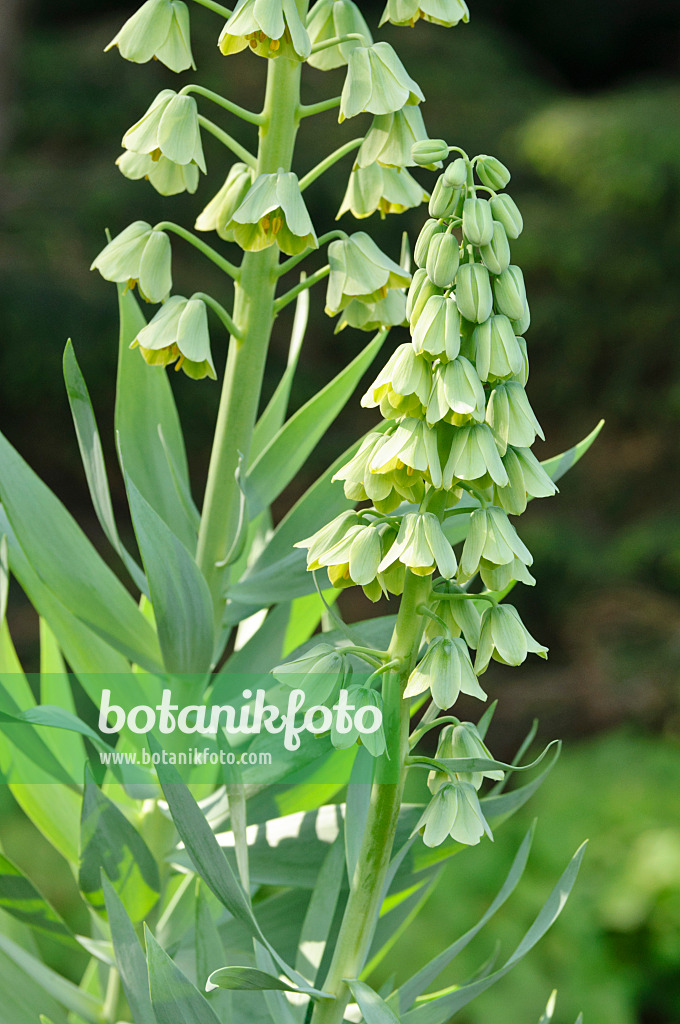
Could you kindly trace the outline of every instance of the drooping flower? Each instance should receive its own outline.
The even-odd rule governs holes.
[[[430,513],[407,513],[402,520],[398,534],[389,551],[381,561],[379,569],[383,571],[398,560],[415,574],[421,576],[431,575],[436,567],[444,578],[451,579],[456,570],[456,559],[451,545],[444,535],[438,518]]]
[[[429,642],[439,637],[450,635],[454,637],[463,636],[469,648],[476,649],[478,644],[481,625],[481,614],[478,610],[474,601],[465,599],[457,600],[444,599],[433,603],[432,610],[444,621],[444,626],[432,618],[427,624],[425,632],[425,637]]]
[[[414,474],[410,475],[403,463],[399,469],[396,458],[389,467],[383,467],[383,471],[379,473],[372,472],[370,468],[371,460],[376,449],[384,440],[384,434],[371,431],[364,440],[355,456],[333,476],[333,480],[343,480],[345,496],[354,501],[370,500],[379,512],[388,513],[398,506],[404,500],[417,503],[422,499],[424,487],[421,477]]]
[[[123,175],[130,180],[147,179],[160,195],[171,196],[187,191],[192,194],[196,192],[199,180],[199,167],[194,163],[178,164],[161,155],[156,159],[152,155],[126,151],[115,161]]]
[[[333,316],[355,299],[370,303],[386,297],[388,290],[407,288],[410,282],[410,274],[383,253],[366,232],[357,232],[344,239],[333,241],[328,248],[328,260],[330,267],[326,298],[326,313]]]
[[[272,673],[278,681],[290,687],[305,690],[305,702],[306,706],[322,705],[331,699],[343,686],[351,676],[351,667],[342,651],[325,643],[315,645],[305,653],[297,658],[272,668]]]
[[[459,356],[451,362],[437,366],[434,373],[433,385],[427,408],[427,421],[431,426],[445,418],[458,425],[472,418],[478,421],[483,421],[485,412],[485,395],[482,384],[475,368],[470,361],[463,356]]]
[[[401,167],[414,167],[416,163],[412,155],[412,148],[416,142],[427,140],[427,133],[420,108],[415,105],[407,105],[400,110],[380,115],[376,115],[357,155],[357,167],[364,168],[376,162],[384,166]]]
[[[435,758],[440,761],[469,758],[493,760],[491,753],[479,734],[476,726],[469,722],[462,722],[458,725],[448,724],[440,732]],[[480,789],[484,778],[500,782],[504,777],[504,771],[497,769],[486,769],[474,772],[455,772],[458,781],[470,783],[476,790]],[[435,793],[445,778],[444,774],[432,771],[428,777],[428,787]]]
[[[502,509],[496,507],[478,508],[471,513],[469,527],[460,561],[458,583],[468,582],[480,569],[484,581],[492,590],[496,589],[492,580],[488,580],[488,569],[508,565],[514,566],[516,559],[526,566],[531,566],[533,559],[531,553],[521,540]]]
[[[196,67],[191,50],[189,9],[182,0],[147,0],[140,9],[128,19],[114,38],[105,48],[105,52],[116,46],[123,58],[136,63],[144,63],[155,58],[176,73]]]
[[[461,692],[485,701],[488,697],[481,688],[473,669],[466,643],[461,638],[439,637],[430,644],[424,656],[409,677],[404,694],[405,698],[416,696],[430,689],[435,704],[442,710],[452,707]]]
[[[516,448],[530,448],[536,439],[537,434],[542,440],[545,436],[532,408],[523,386],[512,379],[502,384],[497,384],[490,395],[486,411],[486,421],[493,431],[502,455],[504,455],[509,444]]]
[[[91,269],[97,269],[105,280],[127,284],[131,288],[137,285],[140,293],[146,301],[155,303],[165,301],[172,287],[170,240],[164,232],[153,230],[150,224],[137,220],[113,239],[98,255],[92,263]]]
[[[225,230],[233,232],[235,241],[245,250],[258,251],[275,244],[286,254],[293,255],[303,252],[308,248],[318,248],[317,238],[300,190],[297,176],[292,172],[286,172],[281,169],[277,173],[262,174],[257,177],[241,203],[225,226]]]
[[[423,842],[429,847],[439,846],[449,836],[463,845],[477,845],[485,833],[492,839],[492,834],[486,821],[475,788],[468,782],[456,782],[443,785],[435,794],[425,810],[416,829],[424,828]]]
[[[416,320],[412,336],[412,343],[415,353],[452,360],[459,354],[461,341],[460,324],[460,314],[454,298],[434,295],[428,299]]]
[[[360,300],[353,300],[343,309],[335,329],[335,334],[349,326],[366,331],[374,331],[386,327],[402,325],[406,322],[406,297],[403,292],[391,289],[384,298],[372,303],[366,303]]]
[[[255,173],[253,169],[244,163],[238,161],[230,169],[224,184],[218,192],[199,215],[195,224],[195,228],[200,231],[216,231],[219,237],[227,241],[234,241],[234,235],[233,230],[227,230],[226,226],[245,198],[254,181]]]
[[[336,749],[347,749],[355,744],[361,735],[361,744],[375,757],[379,757],[384,753],[386,746],[384,731],[382,723],[376,731],[360,733],[355,724],[356,713],[365,708],[374,708],[382,714],[383,703],[381,695],[370,687],[362,686],[351,686],[348,691],[347,701],[349,706],[353,706],[355,711],[352,715],[352,724],[348,732],[340,732],[338,728],[338,719],[334,718],[333,725],[331,729],[331,742]]]
[[[481,380],[486,381],[492,378],[498,380],[509,377],[521,371],[523,360],[523,355],[510,320],[502,314],[495,314],[476,326],[472,335],[472,344],[476,368]]]
[[[386,214],[401,213],[408,209],[419,206],[428,196],[421,186],[409,173],[405,168],[385,167],[376,162],[364,168],[355,167],[351,172],[347,188],[336,220],[349,210],[356,219],[363,219],[378,211],[383,218]]]
[[[351,35],[359,35],[363,40],[349,39],[339,44],[322,48],[310,55],[307,62],[312,66],[321,70],[329,70],[346,65],[353,49],[360,45],[370,46],[373,42],[371,32],[357,5],[350,0],[317,0],[309,13],[307,21],[307,29],[312,45]]]
[[[311,41],[299,14],[295,0],[239,0],[234,10],[220,34],[218,45],[224,55],[237,53],[249,47],[254,53],[267,58],[283,57],[304,62],[311,54]]]
[[[419,412],[427,403],[431,386],[429,366],[426,360],[415,353],[411,345],[404,343],[397,348],[362,398],[361,403],[364,408],[374,408],[378,406],[388,414],[384,418],[395,418],[402,415]]]
[[[419,18],[446,27],[456,26],[459,22],[467,23],[469,19],[469,10],[465,0],[388,0],[381,18],[380,25],[388,21],[397,26],[415,25]]]
[[[413,473],[417,472],[426,475],[435,488],[442,487],[442,474],[438,451],[436,430],[428,427],[424,421],[413,418],[407,418],[398,424],[393,433],[383,435],[381,442],[374,451],[370,466],[371,471],[376,473],[389,472],[395,459],[407,467]]]
[[[207,376],[216,379],[216,374],[211,354],[206,305],[201,299],[171,296],[149,323],[139,333],[130,347],[139,347],[147,364],[165,366],[176,362],[175,370],[181,370],[193,379],[200,379]]]
[[[358,46],[349,54],[347,75],[342,92],[339,117],[339,122],[365,112],[381,115],[401,110],[406,104],[417,104],[425,99],[419,86],[408,74],[393,48],[387,42],[379,42],[368,46]]]
[[[488,474],[494,482],[500,486],[505,486],[508,479],[491,430],[486,423],[468,423],[455,428],[449,456],[444,469],[443,482],[445,489],[451,489],[454,480],[473,481]]]
[[[141,119],[128,130],[123,137],[122,144],[125,149],[141,154],[148,154],[155,158],[163,156],[175,163],[183,165],[194,164],[205,173],[206,169],[201,139],[197,104],[192,96],[178,94],[171,90],[163,90],[156,98]]]
[[[494,487],[494,502],[510,514],[519,515],[526,510],[528,496],[538,498],[551,496],[557,492],[557,488],[536,457],[528,448],[516,448],[509,446],[502,460],[508,475],[508,484],[504,487]]]
[[[340,586],[353,583],[361,585],[368,585],[375,579],[382,556],[379,531],[373,523],[362,521],[357,518],[356,522],[349,518],[345,521],[343,528],[334,534],[332,543],[321,546],[316,535],[296,543],[295,547],[308,548],[308,569],[327,568],[331,586]]]
[[[549,650],[537,642],[527,630],[515,608],[507,604],[498,604],[489,608],[483,613],[479,644],[474,668],[477,675],[482,674],[487,668],[491,658],[503,664],[516,666],[523,663],[529,653],[534,653],[545,659]]]

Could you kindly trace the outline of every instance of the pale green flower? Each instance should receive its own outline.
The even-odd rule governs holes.
[[[438,637],[450,635],[454,637],[463,636],[468,647],[475,650],[478,644],[481,626],[481,614],[473,601],[467,600],[444,600],[434,602],[433,610],[444,622],[446,628],[431,618],[427,624],[425,632],[425,637],[429,642]],[[446,522],[443,530],[446,534]]]
[[[379,531],[375,525],[364,521],[355,523],[350,521],[342,534],[333,543],[321,550],[313,537],[297,543],[296,547],[309,547],[307,568],[311,570],[323,567],[327,568],[331,586],[341,586],[350,583],[368,585],[375,579],[382,556]]]
[[[491,658],[503,664],[516,666],[523,663],[529,653],[534,653],[543,658],[547,658],[548,649],[538,643],[527,630],[515,608],[505,603],[491,607],[483,612],[479,643],[475,665],[475,671],[478,675],[485,672]]]
[[[479,570],[486,585],[492,590],[496,589],[491,582],[487,581],[487,571],[510,564],[514,569],[516,560],[528,567],[534,562],[531,553],[521,540],[502,509],[493,507],[475,509],[471,514],[468,532],[462,552],[457,579],[459,583],[468,582]]]
[[[476,791],[470,783],[464,782],[444,784],[432,798],[418,824],[417,829],[424,828],[423,840],[428,847],[437,847],[449,836],[463,845],[477,845],[485,833],[492,839],[492,835],[482,811]]]
[[[518,320],[523,317],[527,303],[526,292],[522,271],[518,266],[511,265],[499,275],[494,277],[493,286],[495,306],[498,312],[505,314],[511,320]]]
[[[472,344],[476,368],[481,380],[502,379],[520,372],[523,362],[523,356],[510,320],[502,314],[496,314],[476,326],[472,336]]]
[[[436,431],[428,426],[423,420],[407,418],[398,424],[393,433],[383,435],[383,441],[375,450],[370,465],[371,470],[377,473],[390,471],[395,458],[413,472],[426,474],[434,488],[442,488],[442,472],[438,452]]]
[[[407,209],[417,207],[427,198],[427,194],[405,168],[384,167],[377,162],[364,168],[355,167],[351,172],[346,192],[336,219],[340,218],[345,212],[351,212],[356,219],[364,219],[379,210],[381,217],[393,213],[402,213]]]
[[[444,233],[436,233],[430,241],[426,261],[426,270],[429,278],[439,288],[447,289],[453,285],[460,262],[460,252],[458,239],[452,233],[446,232]]]
[[[501,452],[504,455],[508,445],[519,448],[529,448],[534,442],[537,435],[544,440],[544,434],[521,384],[514,381],[507,381],[494,387],[489,398],[485,419],[493,431]]]
[[[221,52],[226,55],[237,53],[248,47],[257,54],[267,58],[284,57],[299,61],[305,60],[310,56],[311,44],[307,31],[300,18],[295,0],[240,0],[222,30],[218,42]]]
[[[443,183],[447,188],[462,189],[467,181],[469,164],[466,159],[460,157],[451,162],[445,169],[442,176]]]
[[[300,190],[297,176],[292,172],[286,172],[280,169],[277,173],[262,174],[257,177],[240,205],[225,226],[225,231],[232,231],[236,242],[246,251],[258,251],[275,244],[286,254],[291,255],[303,252],[308,248],[318,248],[317,238]]]
[[[506,187],[511,179],[511,175],[508,169],[501,161],[494,157],[484,154],[480,154],[476,159],[475,168],[478,176],[483,184],[497,191]]]
[[[404,694],[405,698],[417,696],[429,689],[435,704],[442,710],[452,707],[461,692],[485,701],[487,696],[481,688],[474,673],[466,643],[461,638],[439,637],[430,644],[424,656],[409,677]]]
[[[357,5],[350,0],[317,0],[309,13],[307,21],[307,29],[312,45],[328,40],[356,34],[363,37],[363,45],[369,46],[374,42],[371,32]],[[360,40],[352,39],[337,45],[326,47],[310,55],[307,62],[312,66],[321,70],[330,70],[347,64],[349,56],[353,49],[362,44]]]
[[[514,200],[508,194],[493,196],[490,200],[490,204],[494,220],[502,224],[509,239],[517,239],[523,230],[523,218]]]
[[[361,523],[361,519],[356,512],[350,510],[340,514],[314,534],[304,540],[299,541],[295,546],[308,549],[307,560],[307,569],[312,570],[320,568],[322,564],[319,560],[325,552],[334,546],[345,537],[349,529]]]
[[[115,161],[123,175],[130,180],[147,179],[159,194],[167,196],[175,195],[186,191],[192,194],[196,192],[199,180],[199,168],[195,163],[177,164],[162,155],[156,158],[152,155],[126,151]]]
[[[460,329],[460,314],[454,299],[440,295],[433,295],[426,302],[415,323],[412,335],[412,344],[415,353],[454,360],[459,353],[461,340]]]
[[[415,104],[424,100],[424,95],[416,82],[410,78],[393,48],[387,42],[379,42],[368,46],[358,46],[349,54],[347,75],[342,91],[339,121],[367,112],[379,115],[401,110],[406,104]]]
[[[360,300],[352,300],[343,310],[335,329],[336,334],[347,326],[367,331],[374,331],[386,327],[404,325],[406,320],[406,295],[401,291],[391,289],[384,298],[372,303],[366,303]]]
[[[337,719],[334,718],[330,736],[332,745],[337,749],[347,749],[355,744],[359,738],[371,755],[377,758],[384,753],[386,746],[384,731],[382,724],[375,732],[361,733],[354,726],[346,733],[341,733],[337,727]],[[370,687],[360,686],[351,686],[348,691],[348,705],[353,706],[356,710],[352,715],[353,723],[356,712],[365,707],[372,707],[377,709],[382,713],[383,704],[381,695]]]
[[[345,684],[347,679],[351,677],[351,668],[341,651],[325,643],[316,645],[296,659],[279,665],[272,669],[272,675],[280,682],[294,689],[302,689],[305,693],[305,702],[306,706],[322,705],[330,701]]]
[[[405,466],[398,467],[396,457],[390,467],[384,467],[381,473],[372,472],[370,468],[371,460],[376,449],[385,440],[382,433],[370,432],[364,440],[355,456],[333,476],[333,480],[343,480],[346,498],[355,501],[369,500],[381,513],[389,513],[404,500],[414,503],[419,503],[423,496],[424,486],[420,477],[408,472]]]
[[[377,162],[384,166],[403,167],[413,167],[416,162],[412,156],[413,145],[420,140],[427,140],[427,135],[420,107],[408,104],[402,110],[375,116],[371,126],[359,150],[356,163],[358,167],[363,168]]]
[[[370,303],[386,297],[388,290],[407,288],[410,282],[410,275],[398,264],[385,255],[365,232],[357,232],[344,239],[333,241],[328,248],[328,260],[330,267],[326,298],[326,314],[335,315],[354,299],[360,299],[364,302]]]
[[[528,496],[536,498],[551,496],[557,492],[557,488],[536,457],[528,448],[516,448],[509,446],[502,460],[508,475],[509,484],[504,487],[494,487],[494,502],[510,514],[517,515],[521,514],[526,510]]]
[[[361,405],[366,409],[381,406],[386,398],[394,412],[389,418],[394,418],[403,409],[421,410],[426,404],[430,393],[431,381],[428,361],[417,355],[410,344],[405,343],[397,348],[362,398]]]
[[[171,90],[163,90],[156,98],[141,119],[125,133],[122,142],[124,148],[136,153],[149,154],[157,158],[163,156],[175,163],[182,165],[195,164],[205,173],[206,168],[201,139],[197,105],[194,97],[178,94]]]
[[[426,417],[428,424],[432,425],[445,418],[459,426],[471,418],[481,422],[484,418],[486,398],[483,387],[475,368],[469,360],[461,355],[448,363],[437,366],[434,373],[433,385],[428,404]]]
[[[441,296],[444,291],[437,287],[429,278],[425,269],[419,268],[414,275],[407,295],[406,312],[411,329],[414,328],[426,304],[431,297],[436,295]]]
[[[234,241],[234,230],[227,230],[227,225],[231,220],[233,215],[245,198],[255,179],[255,170],[244,163],[238,161],[230,169],[224,184],[218,192],[199,215],[195,224],[195,228],[200,231],[216,231],[219,237],[226,241]]]
[[[463,235],[474,245],[481,246],[489,244],[493,237],[493,221],[492,212],[487,200],[469,196],[463,203],[462,226]]]
[[[127,284],[131,288],[137,285],[141,295],[146,301],[155,303],[165,301],[172,287],[170,239],[163,231],[156,231],[146,222],[136,221],[118,235],[101,251],[92,264],[91,269],[97,269],[105,280]]]
[[[493,760],[492,756],[474,724],[469,722],[463,722],[457,725],[448,724],[442,730],[439,736],[435,758],[441,761],[468,758]],[[471,784],[475,790],[479,790],[485,778],[495,781],[502,781],[504,777],[504,770],[491,769],[475,772],[456,772],[456,777],[459,781]],[[433,771],[428,775],[428,786],[432,792],[436,792],[445,776]]]
[[[469,423],[455,428],[449,456],[444,469],[443,478],[443,486],[447,490],[454,486],[454,480],[473,481],[488,474],[494,482],[500,486],[506,486],[508,479],[507,474],[502,462],[491,430],[486,423]]]
[[[480,254],[485,265],[492,274],[500,274],[507,269],[510,263],[511,256],[507,233],[499,221],[493,220],[493,235],[490,242],[480,247]]]
[[[430,243],[435,236],[446,231],[446,225],[439,220],[434,218],[429,218],[422,227],[420,231],[413,250],[413,258],[418,268],[425,268],[429,251]]]
[[[469,19],[469,10],[465,0],[388,0],[379,24],[381,25],[388,21],[395,25],[403,26],[407,25],[412,26],[420,19],[446,27],[456,26],[460,22],[467,23]]]
[[[493,305],[493,298],[489,274],[485,266],[477,263],[468,263],[460,266],[456,278],[456,286],[455,295],[457,304],[462,316],[471,322],[482,323],[491,316]]]
[[[436,567],[444,578],[449,579],[456,573],[456,558],[450,543],[445,536],[437,516],[430,513],[407,513],[402,520],[397,537],[386,556],[381,561],[379,569],[383,571],[398,560],[415,574],[421,576],[431,575]]]
[[[211,353],[206,304],[200,299],[187,299],[181,296],[171,296],[159,310],[151,321],[139,333],[130,348],[139,347],[147,364],[166,366],[176,361],[175,371],[183,370],[185,374],[193,379],[200,379],[207,376],[217,379]]]
[[[515,334],[520,336],[524,334],[529,327],[531,322],[531,317],[528,301],[525,305],[524,311],[522,317],[516,320],[511,321]]]
[[[196,67],[191,50],[189,9],[182,0],[147,0],[138,11],[129,18],[104,51],[117,47],[124,58],[134,63],[144,63],[155,58],[176,73]]]

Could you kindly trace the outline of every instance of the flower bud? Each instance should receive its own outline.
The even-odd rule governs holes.
[[[523,315],[518,319],[512,321],[512,325],[516,335],[521,336],[528,330],[531,322],[531,318],[529,305],[527,301],[525,304]]]
[[[425,270],[418,270],[414,276],[409,293],[406,310],[410,325],[413,330],[429,298],[436,295],[441,295],[442,291],[431,281],[427,275]]]
[[[490,377],[501,379],[519,372],[522,365],[522,354],[511,324],[505,315],[493,315],[489,319],[475,327],[472,337],[476,368],[481,380],[486,382]]]
[[[478,177],[486,186],[495,190],[504,189],[510,181],[511,175],[506,166],[501,161],[491,156],[485,155],[481,155],[477,157],[475,166]]]
[[[489,398],[486,415],[486,420],[493,431],[502,454],[505,454],[508,444],[520,448],[530,448],[537,435],[544,440],[544,435],[523,388],[519,383],[511,381],[496,385]]]
[[[181,296],[171,296],[159,310],[154,317],[139,333],[130,347],[139,347],[143,357],[148,364],[166,366],[176,361],[175,370],[182,369],[186,375],[194,379],[201,379],[207,376],[216,380],[216,374],[211,354],[206,305],[201,299],[188,299]]]
[[[464,235],[473,245],[480,246],[488,244],[493,239],[493,220],[490,205],[485,199],[473,198],[468,198],[464,201],[463,208],[462,230]]]
[[[122,57],[132,62],[141,64],[155,58],[176,73],[196,67],[191,51],[189,11],[183,0],[147,0],[140,9],[130,17],[106,48],[105,52],[117,46]]]
[[[230,169],[224,185],[208,204],[198,217],[195,224],[195,228],[200,231],[208,231],[215,230],[220,238],[226,241],[234,241],[234,232],[226,227],[245,198],[253,183],[255,176],[254,170],[244,163],[238,161]]]
[[[428,209],[431,217],[439,219],[447,218],[452,216],[458,203],[460,193],[460,189],[446,185],[443,174],[436,181],[429,203]]]
[[[437,234],[444,233],[446,229],[445,225],[436,219],[428,219],[423,226],[418,236],[414,249],[414,261],[419,268],[425,268],[429,249],[430,242]]]
[[[349,55],[347,73],[342,91],[339,118],[340,122],[364,112],[384,114],[400,110],[407,104],[413,104],[425,100],[419,85],[409,76],[395,51],[387,42],[382,41],[368,46],[357,46]]]
[[[511,256],[509,243],[505,229],[499,221],[493,220],[493,235],[491,241],[485,245],[480,247],[480,255],[485,265],[490,272],[497,275],[506,270],[510,263]]]
[[[91,269],[97,269],[105,280],[120,283],[126,283],[131,287],[137,284],[141,295],[148,302],[163,302],[167,297],[172,287],[170,239],[163,231],[155,231],[147,222],[136,221],[117,236],[101,251],[92,264]]]
[[[497,221],[502,224],[509,239],[516,239],[520,235],[523,229],[523,218],[514,200],[508,194],[504,194],[491,197],[489,202],[492,212],[493,218]]]
[[[416,321],[412,340],[413,348],[417,354],[426,354],[433,357],[444,357],[449,360],[455,359],[460,350],[460,314],[453,297],[445,298],[440,295],[433,295],[428,299]]]
[[[492,312],[493,304],[493,298],[488,270],[480,264],[468,263],[460,266],[456,276],[456,302],[463,317],[472,322],[482,323],[488,319]]]
[[[446,142],[440,139],[427,139],[415,143],[412,148],[411,153],[412,158],[415,163],[420,166],[426,166],[439,163],[448,157],[449,148]]]
[[[511,320],[520,320],[524,315],[527,302],[525,286],[522,271],[518,266],[510,265],[506,270],[494,278],[493,286],[495,303],[498,312],[504,314]]]
[[[462,189],[467,180],[468,162],[460,156],[446,167],[443,173],[443,181],[445,186],[449,188]]]
[[[307,29],[312,45],[332,39],[346,36],[350,34],[363,36],[363,46],[371,45],[373,41],[371,33],[357,5],[350,0],[317,0],[309,13],[307,21]],[[315,68],[326,71],[346,65],[350,54],[354,48],[362,44],[360,40],[352,39],[337,45],[324,47],[308,57],[307,62]]]
[[[500,604],[491,607],[483,612],[480,640],[475,663],[475,672],[479,675],[486,670],[491,658],[503,664],[516,666],[523,663],[529,653],[534,653],[543,658],[547,658],[548,649],[537,643],[523,624],[517,611],[512,605]]]
[[[428,276],[437,287],[446,289],[453,285],[459,265],[460,257],[459,242],[455,235],[448,233],[434,235],[429,245],[426,262],[426,269]]]

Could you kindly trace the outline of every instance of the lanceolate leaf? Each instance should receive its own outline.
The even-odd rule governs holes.
[[[262,991],[277,991],[300,992],[297,988],[266,972],[252,967],[224,967],[213,972],[209,978],[207,987],[208,991],[219,988],[229,990]]]
[[[51,969],[6,936],[0,933],[0,953],[4,953],[9,959],[27,975],[27,983],[37,986],[65,1008],[80,1017],[95,1024],[101,1024],[103,1018],[101,1005],[99,1001]]]
[[[102,872],[102,885],[113,945],[121,981],[135,1024],[157,1024],[151,1005],[151,998],[149,994],[149,975],[143,950],[139,943],[134,927],[117,893],[106,876]]]
[[[559,480],[571,467],[577,463],[588,450],[597,438],[604,425],[604,420],[600,420],[594,429],[581,441],[571,448],[560,454],[542,462],[543,467],[551,478],[555,481]]]
[[[31,881],[8,859],[0,853],[0,907],[13,916],[35,930],[70,945],[75,945],[73,934],[61,917],[35,887]]]
[[[366,1024],[400,1024],[399,1019],[379,995],[364,982],[355,979],[348,982],[349,987],[358,1004]]]
[[[219,1024],[219,1020],[205,998],[162,948],[147,929],[146,935],[151,1001],[158,1024]]]
[[[305,917],[300,934],[296,970],[315,981],[326,947],[333,921],[340,892],[345,875],[345,861],[342,840],[340,836],[331,847],[322,865]]]

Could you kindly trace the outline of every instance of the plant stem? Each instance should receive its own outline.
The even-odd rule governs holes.
[[[328,276],[330,272],[330,266],[326,265],[308,277],[302,279],[298,284],[275,300],[275,310],[277,313],[295,299],[300,293],[313,287],[314,285]]]
[[[308,105],[299,104],[299,116],[303,118],[315,115],[340,106],[341,101],[341,97],[337,96],[332,98]]]
[[[255,169],[256,165],[256,158],[236,140],[226,132],[207,118],[199,114],[198,119],[200,126],[208,131],[221,142],[245,163],[249,166]]]
[[[227,19],[231,16],[232,12],[231,10],[218,3],[213,0],[194,0],[200,5],[218,14]]]
[[[301,192],[305,190],[311,184],[326,171],[347,154],[360,147],[363,141],[363,137],[349,141],[337,149],[308,172],[299,182]]]
[[[192,298],[201,299],[218,317],[229,334],[241,337],[240,332],[234,323],[233,319],[224,307],[216,300],[206,293],[202,292],[192,294]]]
[[[153,226],[154,230],[163,231],[169,231],[188,242],[201,252],[229,276],[235,280],[239,279],[240,269],[231,263],[214,250],[211,246],[204,242],[191,232],[181,226],[169,221],[163,221]]]
[[[213,91],[197,84],[191,84],[186,86],[180,91],[180,95],[194,94],[199,95],[210,100],[219,106],[225,109],[246,122],[259,126],[263,121],[263,115],[246,109]]]

